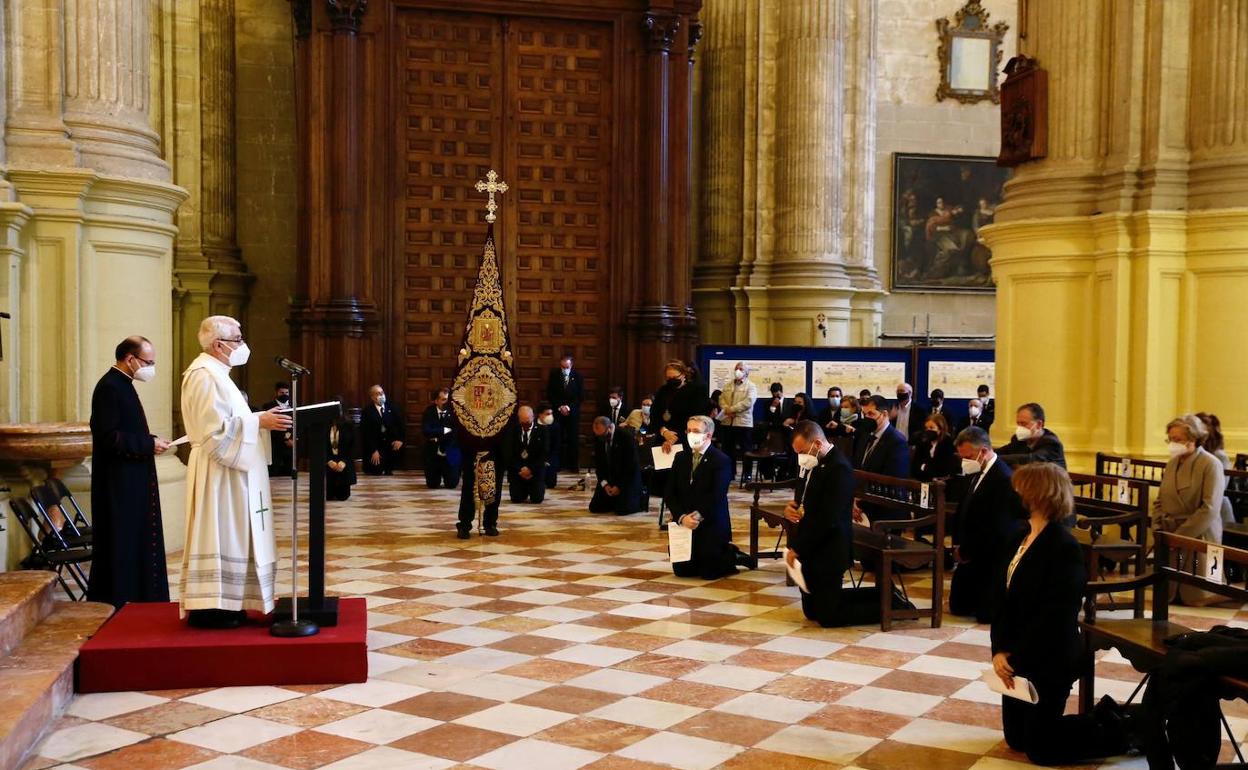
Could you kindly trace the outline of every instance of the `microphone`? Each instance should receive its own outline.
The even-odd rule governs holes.
[[[310,370],[305,367],[282,356],[276,356],[275,363],[281,368],[296,376],[304,376],[310,374]]]

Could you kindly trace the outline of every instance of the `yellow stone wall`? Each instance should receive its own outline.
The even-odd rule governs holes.
[[[999,286],[997,384],[1001,406],[1035,400],[1047,406],[1049,425],[1064,438],[1072,468],[1090,469],[1097,451],[1156,457],[1164,455],[1164,426],[1175,414],[1207,410],[1221,416],[1229,452],[1248,451],[1248,402],[1242,396],[1248,365],[1236,342],[1248,324],[1248,96],[1248,5],[1229,1],[1141,4],[1120,0],[1047,0],[1030,3],[1023,52],[1035,57],[1050,75],[1048,158],[1019,168],[994,225],[983,233],[994,252],[993,271]],[[998,419],[998,435],[1005,437],[1010,421]]]

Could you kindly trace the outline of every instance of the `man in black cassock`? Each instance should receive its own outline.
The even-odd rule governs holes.
[[[93,441],[91,482],[93,557],[86,599],[108,603],[119,609],[128,602],[168,602],[169,595],[158,483],[154,457],[169,450],[170,442],[152,435],[133,381],[148,382],[155,376],[156,357],[150,340],[137,336],[125,339],[115,348],[115,365],[100,379],[93,393],[90,423]]]
[[[559,427],[560,437],[560,467],[575,473],[579,472],[579,426],[580,410],[584,395],[584,382],[581,374],[573,369],[573,358],[565,354],[560,360],[560,367],[550,371],[546,392],[546,399],[553,407],[556,423]]]
[[[403,418],[398,409],[387,401],[384,389],[378,384],[371,387],[369,393],[371,403],[362,409],[361,422],[361,434],[363,453],[363,471],[370,475],[392,475],[393,470],[401,464],[401,451],[405,441],[405,426]]]
[[[269,477],[289,476],[291,468],[292,433],[288,431],[270,431],[271,450],[269,470]],[[276,407],[290,407],[290,385],[286,382],[277,382],[274,386],[274,399],[266,403],[261,407],[261,411],[268,411]]]

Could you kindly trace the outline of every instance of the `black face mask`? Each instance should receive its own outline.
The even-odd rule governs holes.
[[[278,395],[275,400],[280,404],[287,404],[290,398],[289,395]]]
[[[900,392],[897,395],[897,401],[900,403],[904,403],[908,402],[910,398],[909,394]]]
[[[925,440],[929,442],[933,442],[937,440],[938,436],[937,432],[933,430],[925,430],[923,435]]]
[[[680,377],[674,377],[667,380],[667,384],[673,387],[679,387],[682,383]]]

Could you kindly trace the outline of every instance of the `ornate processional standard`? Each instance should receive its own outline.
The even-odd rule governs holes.
[[[496,483],[496,467],[501,435],[514,417],[517,404],[517,393],[500,270],[494,237],[494,224],[498,207],[494,195],[507,192],[508,186],[491,169],[484,180],[476,183],[476,190],[488,194],[485,217],[487,229],[477,280],[462,342],[458,352],[457,371],[451,387],[451,403],[462,431],[461,442],[467,454],[465,461],[474,464],[475,489],[463,491],[473,495],[478,522],[485,507],[497,500],[501,492]]]

